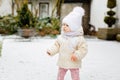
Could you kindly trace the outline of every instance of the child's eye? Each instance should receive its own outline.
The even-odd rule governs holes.
[[[66,24],[67,28],[69,25]]]

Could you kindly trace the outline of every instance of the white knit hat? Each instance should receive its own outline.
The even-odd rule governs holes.
[[[79,6],[75,7],[72,11],[73,12],[71,12],[66,16],[63,18],[62,23],[64,23],[68,24],[71,30],[71,31],[75,31],[81,29],[82,33],[83,32],[82,23],[82,18],[84,14],[85,11],[84,10],[82,7],[77,7]]]

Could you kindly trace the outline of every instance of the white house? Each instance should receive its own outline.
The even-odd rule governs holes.
[[[106,4],[107,6],[107,0],[91,0],[90,7],[90,11],[89,15],[90,14],[89,16],[90,20],[88,20],[90,24],[94,25],[96,27],[96,31],[99,27],[107,27],[107,26],[104,22],[103,20],[105,15],[106,15],[106,11],[108,10]],[[35,6],[33,7],[34,6],[30,3],[29,3],[29,7],[34,13],[36,8],[37,10],[38,8],[37,16],[42,18],[47,16],[51,16],[52,12],[53,9],[57,0],[28,0],[30,1],[28,2],[33,2]],[[0,16],[3,16],[8,14],[12,14],[16,15],[16,11],[15,6],[14,4],[14,10],[12,10],[12,1],[14,0],[0,0],[0,3],[3,3],[1,4],[0,5]],[[62,4],[61,14],[61,18],[65,16],[74,6],[82,6],[83,3],[66,3]],[[116,16],[118,19],[117,24],[116,22],[117,27],[120,27],[120,14],[119,16],[120,12],[120,0],[117,0],[117,7],[113,10],[117,12]],[[66,8],[67,5],[70,8]],[[75,0],[78,1],[80,0]],[[71,0],[67,0],[69,1]],[[88,0],[84,0],[86,1]]]

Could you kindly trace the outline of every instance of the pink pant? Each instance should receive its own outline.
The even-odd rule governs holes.
[[[71,74],[72,80],[80,80],[79,75],[79,68],[71,69],[69,69],[59,68],[57,80],[64,80],[64,77],[67,71],[70,70]]]

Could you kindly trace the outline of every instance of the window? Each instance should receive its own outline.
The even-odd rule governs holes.
[[[39,6],[39,14],[40,18],[44,18],[49,16],[49,3],[40,3]]]

